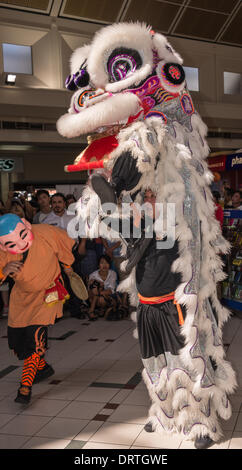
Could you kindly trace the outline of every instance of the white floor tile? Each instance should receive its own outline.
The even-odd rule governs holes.
[[[91,402],[97,402],[101,403],[102,402],[106,404],[108,402],[117,394],[118,390],[115,388],[106,388],[92,387],[88,387],[85,391],[81,392],[75,399],[76,401]]]
[[[145,406],[150,407],[151,403],[147,390],[136,390],[136,389],[130,393],[128,397],[124,400],[124,404],[131,405],[141,405]]]
[[[11,382],[5,382],[2,380],[1,379],[0,387],[0,391],[1,395],[8,396],[12,393],[15,392],[17,388],[15,383]]]
[[[36,436],[62,439],[72,440],[90,421],[86,420],[66,418],[61,418],[57,417],[50,420],[40,431],[36,433]]]
[[[17,449],[21,448],[24,444],[24,443],[30,438],[25,436],[9,435],[0,435],[0,449]]]
[[[81,432],[75,436],[74,440],[84,441],[88,441],[96,432],[103,424],[103,422],[101,421],[91,421],[85,426],[87,427],[83,428]]]
[[[95,403],[93,402],[88,404],[85,402],[74,401],[67,406],[65,408],[62,412],[59,413],[58,417],[62,417],[80,419],[87,419],[91,420],[96,416],[94,415],[98,414],[103,407],[103,403]]]
[[[134,424],[114,423],[106,422],[90,439],[90,441],[95,442],[102,442],[116,444],[128,445],[132,445],[136,438],[144,427],[142,425]]]
[[[148,412],[148,408],[143,406],[138,406],[122,404],[116,409],[108,419],[107,421],[110,422],[115,422],[130,423],[141,424],[145,425],[147,421]]]
[[[242,431],[242,412],[240,413],[239,413],[235,428],[236,433],[237,432]]]
[[[85,382],[89,381],[89,383],[96,381],[96,379],[100,376],[101,372],[100,370],[96,370],[88,369],[84,370],[80,369],[68,376],[68,381],[73,382]]]
[[[83,449],[127,449],[130,447],[128,446],[117,444],[105,443],[99,442],[101,443],[93,442],[89,442],[83,446]]]
[[[44,437],[33,437],[26,443],[22,447],[22,449],[65,449],[70,442],[70,440],[58,439],[52,439]]]
[[[49,417],[35,416],[27,416],[22,414],[17,416],[8,423],[2,428],[1,427],[0,433],[7,434],[15,435],[32,436],[47,423],[50,419]]]
[[[180,436],[167,434],[162,434],[162,435],[156,432],[152,433],[147,433],[146,431],[142,430],[142,431],[137,438],[133,444],[133,445],[147,447],[145,446],[163,449],[178,449],[180,445],[182,440]]]
[[[1,430],[5,425],[7,423],[15,417],[15,415],[13,414],[0,414],[0,432],[1,434]]]
[[[124,402],[127,397],[132,393],[131,390],[125,389],[119,391],[118,392],[110,401],[110,403],[113,403],[118,404]]]
[[[4,413],[11,414],[15,415],[20,413],[24,410],[26,409],[26,405],[23,405],[15,402],[13,397],[7,397],[0,401],[0,413]],[[16,395],[15,393],[14,398],[17,394],[17,388],[19,387],[16,387]]]
[[[79,395],[82,392],[87,389],[87,385],[73,384],[73,382],[64,381],[57,385],[52,386],[50,390],[45,393],[45,398],[50,399],[57,399],[71,401],[76,399]]]
[[[50,416],[56,416],[61,410],[67,406],[69,402],[68,401],[58,400],[48,400],[44,398],[39,398],[41,399],[36,400],[32,405],[30,404],[27,409],[22,412],[22,414],[29,415]]]
[[[242,449],[242,433],[240,432],[234,432],[231,439],[229,447],[229,449]]]
[[[228,420],[221,420],[221,426],[223,431],[232,431],[234,430],[238,415],[238,413],[232,413],[232,415],[230,419]]]

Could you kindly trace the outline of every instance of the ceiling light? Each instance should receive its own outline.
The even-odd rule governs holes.
[[[4,145],[0,145],[0,151],[24,151],[31,150],[33,147],[30,145],[8,145],[2,144]]]
[[[7,74],[6,77],[5,83],[8,85],[13,85],[11,86],[15,85],[16,79],[16,75],[12,74]]]

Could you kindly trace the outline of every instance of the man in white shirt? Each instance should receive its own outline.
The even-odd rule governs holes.
[[[67,226],[69,222],[73,217],[73,215],[68,215],[66,209],[66,203],[65,196],[61,193],[55,193],[51,198],[51,204],[52,210],[48,216],[44,219],[42,223],[46,223],[50,225],[56,226],[63,229],[67,231]]]

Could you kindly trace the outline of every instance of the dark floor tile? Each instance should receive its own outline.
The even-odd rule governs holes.
[[[119,405],[120,404],[111,403],[107,403],[104,408],[105,409],[117,409]]]
[[[137,372],[127,383],[126,385],[132,385],[136,386],[137,385],[141,382],[142,378],[141,372]]]
[[[110,415],[98,414],[92,419],[95,421],[103,421],[103,422],[107,420],[109,416]]]

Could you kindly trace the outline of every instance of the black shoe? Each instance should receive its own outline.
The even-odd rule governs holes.
[[[150,433],[153,432],[154,432],[154,430],[151,422],[148,422],[144,427],[144,429],[145,431]]]
[[[106,203],[110,203],[117,204],[117,199],[115,191],[111,184],[102,176],[98,174],[94,174],[91,178],[91,184],[94,191],[96,192],[100,199],[102,205]]]
[[[21,404],[25,404],[25,405],[29,404],[29,403],[31,399],[31,387],[26,386],[22,386],[22,384],[20,384],[20,388],[18,389],[17,396],[14,401]]]
[[[200,436],[196,437],[195,441],[195,445],[194,443],[196,449],[206,449],[213,445],[214,443],[214,441],[208,436],[210,435],[206,435],[204,436]]]
[[[39,383],[40,382],[51,376],[56,372],[54,370],[47,362],[45,366],[42,370],[37,370],[33,384]]]

